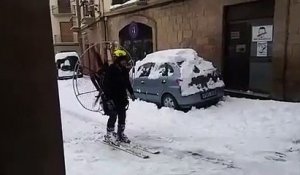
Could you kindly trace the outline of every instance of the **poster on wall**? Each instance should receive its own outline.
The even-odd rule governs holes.
[[[253,26],[252,29],[252,42],[265,41],[272,41],[273,39],[273,25],[267,25],[263,26]]]
[[[265,42],[257,42],[257,57],[267,57],[268,55],[268,44],[265,40]]]

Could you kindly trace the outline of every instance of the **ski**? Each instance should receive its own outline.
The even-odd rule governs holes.
[[[133,148],[127,146],[121,145],[123,144],[118,145],[110,143],[108,143],[104,141],[101,142],[103,143],[110,146],[114,148],[125,152],[138,157],[143,159],[147,159],[151,157],[150,156],[138,151]]]
[[[160,151],[153,148],[148,147],[135,143],[129,143],[131,144],[125,143],[120,143],[122,146],[132,148],[130,149],[135,149],[139,150],[152,154],[160,154]]]

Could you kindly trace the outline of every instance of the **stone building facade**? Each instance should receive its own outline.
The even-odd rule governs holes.
[[[75,13],[76,5],[74,1],[66,0],[50,0],[49,2],[50,6],[50,10],[51,24],[53,37],[53,41],[54,51],[55,53],[71,51],[75,51],[79,54],[81,52],[80,47],[80,45],[77,38],[77,33],[73,32],[71,29],[73,22],[72,16],[76,14]]]
[[[123,45],[128,46],[130,51],[141,50],[144,52],[138,55],[139,59],[149,52],[166,49],[175,48],[193,48],[203,57],[212,62],[222,71],[229,87],[229,91],[241,93],[261,95],[275,99],[291,101],[300,101],[300,20],[297,19],[300,14],[300,0],[151,0],[145,1],[139,0],[133,3],[118,7],[110,7],[111,1],[99,1],[99,5],[103,7],[99,16],[95,17],[93,22],[82,27],[83,38],[83,46],[92,43],[107,41],[119,41]],[[255,42],[251,34],[253,35],[254,28],[259,26],[266,27],[271,26],[271,32],[272,39],[261,42]],[[266,53],[258,54],[258,44],[264,44],[268,47]],[[142,35],[140,39],[135,33]],[[236,82],[245,82],[243,84]]]

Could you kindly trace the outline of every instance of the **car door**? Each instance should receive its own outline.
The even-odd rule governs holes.
[[[160,103],[161,101],[161,96],[162,94],[165,90],[167,86],[168,82],[168,78],[171,73],[169,72],[174,72],[173,69],[171,70],[169,65],[167,63],[163,63],[165,64],[157,65],[156,69],[151,72],[152,73],[157,75],[153,77],[151,77],[151,74],[146,81],[146,95],[147,101],[153,102],[156,103]]]
[[[146,100],[146,81],[154,64],[152,63],[147,63],[139,67],[135,73],[135,79],[134,77],[133,87],[136,97],[142,100]]]

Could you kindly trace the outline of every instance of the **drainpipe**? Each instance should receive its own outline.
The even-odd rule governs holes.
[[[108,36],[107,35],[108,31],[107,33],[107,18],[105,15],[104,19],[104,23],[103,21],[104,27],[104,41],[106,44]],[[105,50],[106,58],[105,59],[107,60],[105,60],[107,64],[109,62],[108,58],[108,54],[109,54],[107,51],[108,48],[106,46]]]
[[[108,32],[107,27],[108,29],[107,25],[107,21],[108,19],[105,15],[104,20],[104,31],[105,35],[104,38],[106,42],[108,37],[107,34],[108,36]]]
[[[102,11],[101,16],[102,16],[104,20],[103,19],[104,31],[104,43],[108,42],[107,41],[108,36],[107,35],[108,31],[107,33],[107,16],[103,15],[105,14],[104,1],[105,0],[101,0]],[[104,59],[105,59],[104,62],[108,63],[108,54],[107,49],[106,47],[104,52],[106,56]]]
[[[78,32],[77,33],[78,41],[80,46],[80,50],[82,54],[83,52],[82,38],[81,27],[81,10],[79,2],[79,0],[76,0],[76,9],[77,17],[78,27],[80,28]]]
[[[283,73],[282,77],[283,75],[283,100],[287,100],[287,94],[286,89],[287,91],[287,84],[286,86],[287,80],[287,68],[288,54],[288,50],[289,36],[289,32],[290,26],[289,28],[290,18],[291,2],[291,0],[288,0],[287,19],[286,17],[286,32],[285,30],[286,36],[285,40],[284,57]]]
[[[103,14],[105,13],[104,10],[105,12],[104,4],[104,0],[101,0],[101,8],[102,6],[101,11],[101,15],[100,20],[102,16],[104,20],[104,35],[105,33],[104,38],[105,43],[107,40],[107,31],[106,30],[107,26],[106,21],[107,23],[107,17]]]

